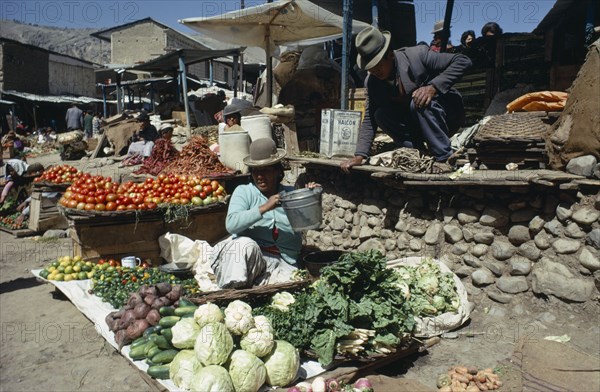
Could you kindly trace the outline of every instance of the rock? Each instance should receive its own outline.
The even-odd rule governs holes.
[[[375,239],[372,238],[362,243],[357,249],[358,252],[362,252],[367,251],[372,249],[380,251],[384,256],[386,253],[385,247],[383,245],[379,240]]]
[[[493,257],[498,260],[507,260],[515,254],[516,250],[511,244],[504,240],[496,240],[491,246],[491,252]]]
[[[472,271],[472,269],[466,266],[462,266],[455,271],[455,273],[458,277],[463,278],[468,276],[471,275]]]
[[[399,219],[394,228],[397,231],[403,231],[405,230],[407,226],[407,222],[403,219]]]
[[[532,233],[536,234],[542,230],[546,222],[540,217],[539,216],[535,216],[529,223],[529,229]]]
[[[409,242],[409,249],[415,252],[421,251],[423,248],[423,241],[419,239],[411,239]]]
[[[553,221],[547,222],[544,226],[545,230],[550,234],[551,234],[556,237],[560,236],[561,235],[563,230],[563,225],[556,219],[551,220]]]
[[[480,217],[480,216],[479,212],[478,212],[473,209],[468,208],[464,208],[464,209],[459,210],[457,216],[458,221],[462,224],[474,223],[478,221]]]
[[[586,243],[591,245],[597,249],[600,249],[600,228],[595,228],[589,232],[586,238]]]
[[[366,226],[362,226],[360,229],[360,233],[358,238],[362,241],[363,240],[368,239],[374,236],[374,232],[373,231],[370,227]]]
[[[363,227],[368,225],[368,220],[367,216],[363,215],[358,215],[360,216],[359,225],[359,226]]]
[[[498,279],[496,286],[502,291],[510,294],[514,294],[527,291],[529,288],[527,281],[525,277],[503,276]]]
[[[42,237],[45,238],[66,238],[67,236],[67,231],[65,230],[56,230],[52,229],[54,230],[48,230],[45,232],[44,233]]]
[[[491,288],[486,290],[486,292],[489,298],[497,302],[504,304],[508,304],[512,300],[513,296],[500,291],[494,288]]]
[[[354,218],[354,214],[349,210],[345,210],[344,218],[343,218],[345,222],[350,223],[352,222]]]
[[[600,271],[595,271],[593,275],[594,281],[594,283],[598,291],[599,290],[600,292]]]
[[[566,167],[566,171],[570,173],[582,176],[588,177],[592,177],[593,172],[594,168],[598,162],[596,158],[592,155],[587,155],[571,159],[568,163]]]
[[[335,246],[340,246],[342,245],[344,241],[344,237],[340,234],[336,235],[335,234],[332,238],[332,244]]]
[[[531,238],[528,227],[520,225],[516,225],[511,227],[508,234],[508,239],[513,245],[518,246],[532,239]]]
[[[361,229],[360,226],[356,226],[358,225],[354,226],[353,226],[350,233],[350,237],[353,239],[355,239],[359,238]]]
[[[500,319],[504,319],[507,317],[506,314],[506,309],[495,306],[492,306],[488,313],[488,316],[492,318]],[[494,339],[495,338],[499,338],[499,336],[495,335]],[[503,332],[499,331],[497,331],[501,334]]]
[[[451,253],[455,255],[462,255],[468,252],[469,249],[469,245],[461,242],[462,243],[457,243],[452,246],[451,249]]]
[[[480,269],[475,270],[471,275],[471,277],[472,281],[475,286],[485,286],[494,283],[495,279],[493,275],[489,270],[480,268]]]
[[[456,209],[451,207],[447,207],[442,209],[443,219],[444,223],[449,223],[454,217],[456,213]]]
[[[482,266],[483,266],[490,270],[493,274],[497,276],[501,276],[503,273],[505,266],[505,264],[500,262],[489,259],[484,259],[482,262]]]
[[[520,223],[529,222],[535,215],[535,211],[526,209],[522,209],[514,212],[510,215],[510,218],[511,222],[516,223]]]
[[[367,218],[367,224],[371,227],[377,227],[381,226],[381,221],[378,217],[372,216]]]
[[[394,237],[394,233],[391,230],[387,229],[382,229],[380,234],[382,238],[386,238],[386,239]]]
[[[595,179],[600,179],[600,163],[599,163],[594,167],[593,174],[592,174]],[[600,208],[597,207],[597,209],[600,209]]]
[[[330,228],[333,230],[338,231],[342,231],[346,226],[346,221],[343,219],[339,217],[335,217],[331,222],[330,224]]]
[[[472,242],[474,239],[474,234],[471,230],[467,228],[463,228],[463,236],[466,242]]]
[[[500,207],[487,207],[483,212],[479,220],[482,225],[497,228],[501,228],[505,226],[509,223],[509,213],[508,209]]]
[[[386,250],[387,251],[391,251],[395,249],[396,245],[396,241],[391,239],[386,239],[384,242],[384,247]]]
[[[517,254],[526,258],[532,261],[537,261],[541,255],[541,252],[534,244],[530,243],[524,243],[519,246],[517,250]]]
[[[478,257],[482,256],[486,254],[488,250],[488,245],[482,244],[477,244],[471,248],[471,254],[476,257]]]
[[[600,270],[600,258],[597,257],[597,255],[594,255],[593,251],[587,247],[584,247],[581,252],[579,256],[579,260],[582,266],[593,272],[599,270]]]
[[[537,247],[541,250],[545,250],[549,248],[551,245],[550,241],[551,237],[545,232],[539,232],[534,238],[534,242]]]
[[[537,294],[552,295],[562,299],[577,302],[586,302],[592,295],[595,289],[593,281],[575,278],[571,272],[564,265],[551,261],[544,257],[533,269],[532,274],[532,286],[533,292]]]
[[[461,228],[457,226],[453,225],[447,225],[443,227],[443,230],[445,234],[445,239],[450,243],[456,243],[462,240],[463,238],[463,234]]]
[[[572,217],[573,221],[574,221],[580,225],[584,226],[588,226],[597,221],[600,214],[597,210],[587,206],[580,208],[573,213]]]
[[[584,231],[574,222],[570,222],[564,230],[565,237],[566,236],[575,239],[580,239],[585,237],[586,235]]]
[[[565,222],[571,217],[572,213],[570,206],[565,203],[562,203],[557,206],[556,211],[556,216],[560,222]]]
[[[324,234],[320,236],[319,240],[323,245],[324,246],[331,246],[333,243],[332,236],[325,234]]]
[[[359,211],[360,211],[366,214],[377,215],[382,214],[382,213],[381,209],[376,205],[371,203],[374,201],[369,201],[365,200],[365,203],[371,202],[368,204],[363,204],[359,206]]]
[[[561,254],[569,254],[574,253],[578,251],[581,245],[579,241],[567,239],[558,239],[552,243],[552,247],[556,253]]]
[[[600,194],[599,192],[596,196],[595,200],[594,205],[596,209],[596,210],[600,210]]]
[[[335,216],[339,218],[344,218],[344,217],[346,213],[348,211],[341,208],[337,208],[336,210],[335,208]]]
[[[404,250],[404,249],[408,248],[408,245],[411,239],[411,238],[408,234],[404,233],[402,233],[397,239],[396,243],[396,247],[400,250]]]
[[[532,263],[528,260],[524,260],[521,258],[512,258],[509,263],[509,273],[514,276],[519,276],[517,275],[525,276],[530,273],[532,267]]]
[[[556,320],[556,316],[553,314],[549,312],[545,312],[540,315],[539,315],[538,319],[540,322],[552,325]]]
[[[477,296],[484,292],[483,291],[483,290],[473,285],[470,282],[466,281],[468,282],[463,282],[463,284],[470,299]]]
[[[345,199],[341,198],[337,200],[336,200],[335,204],[340,208],[347,210],[354,211],[358,210],[357,209],[357,206],[353,203]]]
[[[471,255],[464,255],[463,258],[463,262],[469,266],[476,268],[482,267],[481,266],[481,260]]]
[[[426,229],[420,226],[412,225],[407,229],[407,232],[413,236],[418,237],[420,237],[424,235],[426,231]]]
[[[494,234],[491,232],[476,232],[474,236],[474,240],[476,243],[480,243],[484,244],[491,245],[494,240]]]
[[[353,214],[353,218],[352,223],[354,226],[358,226],[359,225],[361,220],[361,216],[358,214]]]
[[[521,200],[512,202],[508,205],[508,209],[511,211],[516,211],[522,209],[524,209],[527,205],[527,203],[525,201]]]
[[[342,247],[345,249],[350,249],[354,247],[354,241],[350,239],[347,239],[343,242]]]
[[[430,225],[425,234],[424,239],[425,243],[429,245],[434,245],[439,243],[441,239],[442,225],[441,223],[437,222]]]

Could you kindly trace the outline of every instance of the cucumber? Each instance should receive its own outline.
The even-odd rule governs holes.
[[[169,342],[164,336],[156,336],[152,338],[152,342],[157,346],[163,350],[172,349],[173,347]]]
[[[180,320],[180,316],[164,316],[166,317],[162,317],[159,321],[159,326],[163,328],[169,328],[173,326]]]
[[[134,360],[140,360],[146,358],[145,352],[146,346],[149,343],[145,343],[147,344],[137,346],[137,347],[131,349],[129,353],[129,357]]]
[[[172,333],[172,329],[170,328],[166,328],[161,331],[161,336],[164,336],[167,340],[167,341],[171,343],[173,335]]]
[[[194,317],[194,313],[189,313],[182,315],[181,318],[192,318]]]
[[[156,343],[152,342],[154,341],[149,341],[144,347],[144,354],[146,358],[148,358],[148,354],[150,350],[154,347],[157,347]]]
[[[169,379],[170,364],[165,364],[167,365],[154,365],[149,367],[147,371],[147,374],[156,379]]]
[[[194,303],[184,298],[180,298],[178,302],[178,307],[181,307],[196,306]]]
[[[171,362],[177,354],[178,354],[179,350],[173,349],[168,349],[170,350],[165,350],[158,353],[154,356],[153,356],[151,360],[153,363],[160,364],[166,364]]]
[[[171,306],[164,306],[159,309],[159,314],[162,316],[171,316],[175,314],[175,308]]]
[[[197,308],[195,305],[193,306],[187,306],[183,307],[181,306],[177,308],[174,310],[174,314],[177,316],[183,316],[189,314],[193,314]]]
[[[131,349],[135,348],[148,342],[148,341],[147,337],[142,336],[138,338],[131,343]]]
[[[146,358],[150,359],[163,350],[158,347],[159,346],[153,346],[148,352],[146,356]]]
[[[143,337],[147,337],[152,334],[155,333],[159,333],[161,329],[160,324],[159,326],[155,326],[147,328],[143,333]]]

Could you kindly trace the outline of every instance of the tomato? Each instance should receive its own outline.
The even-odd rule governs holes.
[[[210,195],[211,194],[213,190],[211,186],[209,185],[207,185],[203,187],[203,191],[206,195]]]
[[[199,195],[199,196],[201,199],[205,199],[207,196],[208,195],[204,192],[200,192]]]
[[[73,208],[71,209],[77,208],[78,203],[77,200],[76,200],[70,199],[72,200],[69,200],[67,204],[68,204],[67,207],[69,208]]]
[[[90,204],[94,203],[95,205],[96,201],[94,196],[87,196],[85,202],[86,200],[86,203]]]
[[[116,209],[118,211],[122,211],[126,210],[125,205],[121,204],[122,205],[118,205]]]
[[[105,211],[106,209],[106,205],[102,203],[97,203],[95,206],[95,210],[98,211]]]
[[[134,210],[138,207],[134,204],[128,204],[126,207],[127,210]]]
[[[98,260],[97,264],[101,265],[105,263],[106,262],[105,259],[102,258]]]
[[[109,265],[114,267],[115,265],[116,267],[116,261],[113,259],[109,259],[108,262]]]
[[[181,198],[180,200],[180,204],[185,205],[190,203],[190,199],[186,198]]]
[[[95,199],[96,203],[105,203],[106,201],[106,196],[103,194],[95,196]]]
[[[79,202],[76,207],[77,209],[81,210],[85,209],[85,207],[86,203],[83,202]]]
[[[76,193],[76,198],[77,202],[85,202],[86,198],[83,194],[79,193],[77,195]]]
[[[113,193],[108,193],[106,196],[106,201],[109,202],[113,202],[117,200],[118,196],[117,194]]]
[[[94,210],[95,208],[95,204],[93,203],[85,203],[84,208],[86,210]]]
[[[117,206],[118,205],[114,202],[107,202],[106,205],[106,210],[111,211],[112,211],[116,210]]]
[[[215,191],[218,189],[219,185],[220,185],[218,181],[214,180],[212,181],[211,182],[211,186],[214,192]]]

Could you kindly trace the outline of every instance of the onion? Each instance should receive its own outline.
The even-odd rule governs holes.
[[[359,391],[360,392],[374,392],[374,390],[370,381],[366,378],[360,378],[354,383],[353,387]]]

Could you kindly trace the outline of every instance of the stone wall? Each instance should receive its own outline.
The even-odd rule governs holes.
[[[389,259],[418,255],[438,258],[449,266],[463,281],[470,295],[486,295],[496,302],[507,303],[516,295],[553,296],[567,302],[583,302],[597,298],[600,278],[600,193],[596,190],[587,192],[563,191],[554,188],[468,187],[411,187],[407,189],[396,189],[363,175],[342,176],[339,171],[308,169],[302,180],[315,181],[323,185],[323,223],[320,229],[306,232],[305,244],[325,250],[332,249],[355,250],[379,249]]]

